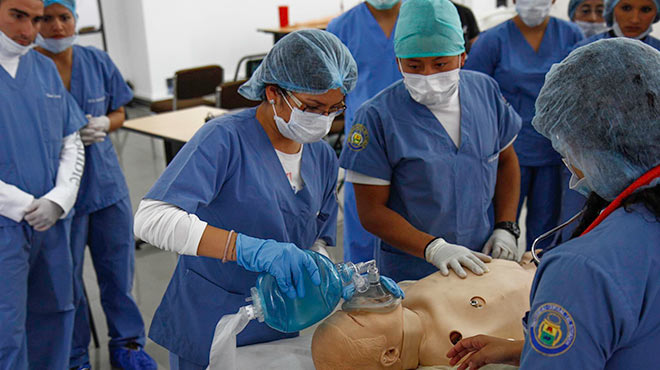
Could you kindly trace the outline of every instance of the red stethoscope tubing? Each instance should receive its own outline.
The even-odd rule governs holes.
[[[596,227],[611,214],[620,207],[622,202],[629,196],[640,188],[649,184],[657,178],[660,177],[660,166],[657,166],[640,177],[627,188],[613,201],[600,214],[592,223],[581,235],[582,236],[588,233]]]

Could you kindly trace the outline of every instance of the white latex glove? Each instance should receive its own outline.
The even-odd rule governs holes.
[[[316,252],[328,258],[329,259],[331,259],[329,254],[326,248],[327,247],[327,243],[322,239],[317,239],[310,249],[311,250]]]
[[[100,142],[104,140],[107,135],[104,131],[98,130],[89,126],[89,124],[79,130],[82,142],[86,147],[96,142]]]
[[[494,258],[512,260],[519,262],[522,257],[522,253],[518,250],[517,239],[510,233],[503,229],[495,229],[482,249],[482,253],[490,255]]]
[[[438,268],[442,275],[449,276],[449,268],[453,269],[456,274],[463,279],[468,276],[462,266],[466,267],[478,276],[490,270],[486,267],[485,262],[489,262],[493,259],[491,257],[481,253],[472,251],[463,246],[448,243],[443,238],[437,238],[428,245],[425,252],[426,261],[433,264]]]
[[[31,226],[37,231],[46,231],[55,224],[64,212],[60,206],[49,200],[44,198],[40,198],[33,201],[31,205],[26,209],[26,213],[24,218],[28,223]]]
[[[105,116],[92,117],[88,115],[88,127],[96,129],[100,131],[107,132],[108,132],[110,127],[110,121],[109,117]]]

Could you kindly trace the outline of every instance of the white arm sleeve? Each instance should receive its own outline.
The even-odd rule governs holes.
[[[85,163],[85,154],[84,147],[78,132],[76,132],[64,138],[60,155],[59,165],[55,187],[42,197],[49,200],[60,206],[64,211],[61,218],[65,218],[74,206],[80,185]]]
[[[382,186],[386,186],[390,185],[390,181],[381,179],[379,178],[373,177],[349,170],[346,170],[345,181],[356,184],[373,185]]]
[[[197,250],[203,234],[207,225],[207,223],[199,219],[196,215],[188,213],[180,208],[168,203],[156,200],[148,199],[144,199],[140,203],[135,216],[134,227],[135,235],[139,238],[159,248],[168,251],[172,251],[184,255],[197,255]]]
[[[25,214],[25,211],[30,205],[34,199],[32,195],[21,190],[15,186],[4,182],[0,180],[0,215],[4,216],[16,222],[21,222]]]

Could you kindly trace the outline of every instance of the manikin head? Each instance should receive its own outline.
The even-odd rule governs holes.
[[[436,273],[412,284],[401,283],[407,297],[397,309],[387,313],[353,312],[337,311],[323,322],[316,330],[312,343],[312,355],[316,369],[405,369],[416,368],[420,365],[448,365],[448,359],[443,356],[461,338],[483,333],[513,339],[523,339],[521,318],[529,307],[528,297],[535,269],[533,264],[528,264],[523,267],[511,261],[495,260],[489,264],[490,272],[479,277],[470,273],[468,279],[462,279],[453,274],[447,277]]]

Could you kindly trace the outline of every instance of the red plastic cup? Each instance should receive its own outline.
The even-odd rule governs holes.
[[[289,7],[287,6],[279,6],[278,8],[279,12],[279,16],[280,28],[284,28],[289,26]]]

